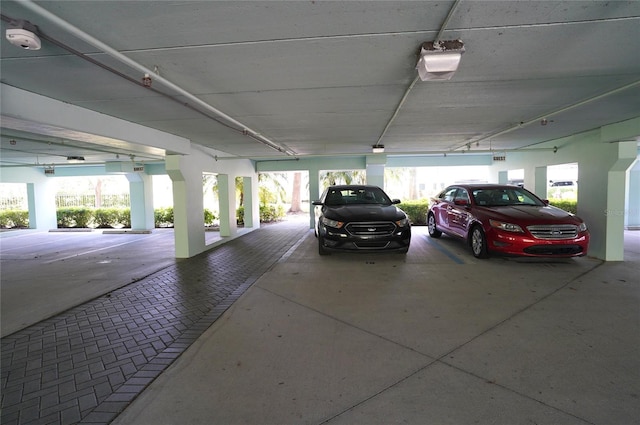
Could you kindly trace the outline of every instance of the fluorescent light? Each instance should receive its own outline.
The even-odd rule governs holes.
[[[459,40],[436,43],[431,42],[422,44],[420,53],[420,57],[416,67],[418,70],[419,76],[422,81],[435,80],[450,80],[456,71],[461,61],[461,56],[464,51],[464,44]]]

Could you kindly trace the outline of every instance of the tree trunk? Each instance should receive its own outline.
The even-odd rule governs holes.
[[[95,196],[95,200],[94,202],[95,208],[101,208],[102,204],[102,180],[98,178],[94,189]]]
[[[294,172],[293,186],[291,204],[289,212],[296,213],[301,211],[301,193],[300,195],[301,187],[301,172]]]

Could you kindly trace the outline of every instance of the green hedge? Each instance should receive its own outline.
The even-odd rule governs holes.
[[[64,207],[56,210],[58,228],[114,228],[118,227],[131,228],[131,215],[130,208],[104,208]],[[29,213],[25,210],[2,210],[0,214],[0,228],[29,228]],[[154,210],[154,224],[156,228],[169,227],[174,227],[174,211],[172,207],[160,208]],[[260,218],[262,222],[269,222],[281,219],[285,216],[284,206],[280,205],[268,205],[260,208]],[[204,209],[203,221],[205,226],[212,226],[219,218],[214,212],[208,209]],[[244,216],[244,207],[239,207],[238,212],[238,222],[242,224]]]
[[[93,211],[91,208],[79,207],[69,207],[67,208],[60,208],[56,210],[58,228],[87,228],[93,222]]]
[[[5,210],[0,212],[0,228],[28,228],[29,224],[29,215],[28,211],[22,210]]]
[[[172,207],[165,208],[159,208],[154,210],[154,222],[156,228],[165,227],[173,227],[174,223],[174,212]]]
[[[265,204],[259,206],[260,222],[263,223],[268,223],[277,221],[282,220],[286,216],[286,212],[284,206],[280,204],[272,204],[264,205]],[[244,206],[240,206],[242,207],[237,208],[236,213],[237,222],[240,226],[244,224]]]
[[[259,209],[260,217],[260,222],[266,222],[266,223],[278,221],[284,218],[286,214],[285,210],[283,205],[279,204],[270,204],[268,205],[260,205]]]
[[[571,213],[576,214],[577,212],[577,201],[573,200],[551,199],[549,199],[549,204],[558,208],[562,209]]]
[[[412,224],[417,225],[422,225],[426,224],[426,216],[428,211],[429,205],[428,199],[421,199],[423,200],[407,201],[398,204],[398,207],[404,211],[408,216]]]

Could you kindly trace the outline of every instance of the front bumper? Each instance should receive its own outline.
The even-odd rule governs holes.
[[[487,246],[489,251],[506,255],[510,255],[536,257],[569,257],[584,256],[588,253],[589,239],[589,234],[585,232],[578,234],[576,238],[551,240],[547,239],[540,239],[529,236],[513,234],[507,232],[493,231],[487,238]]]
[[[410,245],[411,235],[411,231],[410,226],[400,228],[394,225],[394,227],[391,231],[380,234],[380,231],[372,230],[367,233],[366,229],[378,229],[381,227],[378,223],[367,226],[366,223],[358,223],[358,227],[347,225],[343,228],[338,229],[322,225],[319,226],[318,233],[322,240],[324,247],[329,250],[360,251],[388,251],[399,250],[406,251]]]

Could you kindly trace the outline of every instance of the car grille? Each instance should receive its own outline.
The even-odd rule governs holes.
[[[554,240],[573,239],[578,235],[577,226],[573,225],[534,225],[526,227],[532,235],[539,239]]]
[[[394,223],[390,222],[354,222],[346,225],[345,228],[349,233],[355,236],[372,236],[378,237],[390,235],[395,231],[396,227]]]
[[[581,254],[583,250],[581,246],[577,245],[537,245],[535,246],[531,246],[524,249],[524,252],[528,254],[535,255],[553,256],[556,255],[560,256],[573,255]]]

